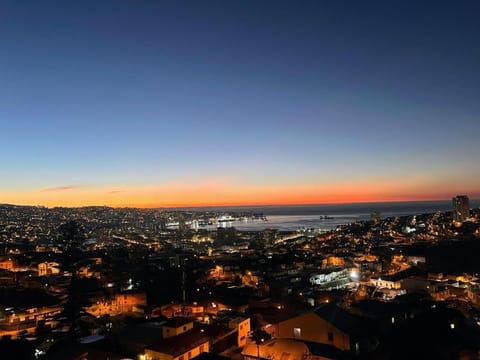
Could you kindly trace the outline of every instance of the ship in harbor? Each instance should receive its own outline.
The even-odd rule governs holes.
[[[231,222],[236,220],[238,219],[230,215],[223,215],[219,217],[215,220],[218,222]]]
[[[238,221],[243,220],[243,221],[254,220],[259,220],[268,221],[268,220],[266,216],[262,214],[245,215],[237,216],[233,216],[228,214],[226,215],[222,215],[216,218],[216,222],[218,223],[222,223]]]

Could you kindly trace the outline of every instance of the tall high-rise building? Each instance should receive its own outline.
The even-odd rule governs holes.
[[[381,214],[380,211],[373,211],[371,214],[371,222],[372,220],[375,224],[376,223],[380,222],[381,218]]]
[[[462,222],[466,220],[470,215],[470,209],[469,200],[468,196],[464,195],[458,195],[452,198],[453,212],[453,220],[455,221]]]

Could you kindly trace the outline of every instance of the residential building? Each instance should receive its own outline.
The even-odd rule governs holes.
[[[172,337],[177,336],[193,329],[193,321],[186,318],[180,317],[170,318],[163,326],[162,329],[163,337],[164,339]]]
[[[144,353],[139,356],[139,360],[189,360],[201,353],[209,351],[209,338],[199,329],[192,329],[179,335],[170,337],[162,340],[155,344],[147,347]]]
[[[98,301],[85,309],[86,312],[94,316],[99,317],[105,315],[115,316],[126,313],[139,312],[144,312],[140,307],[146,306],[146,293],[126,293],[124,294],[117,294],[111,299],[103,299]]]
[[[275,336],[278,338],[285,338],[324,344],[332,345],[341,350],[352,350],[359,351],[359,346],[358,338],[363,330],[359,319],[352,315],[333,303],[325,303],[315,310],[280,322],[276,326]]]
[[[468,217],[469,219],[470,213],[470,209],[469,200],[468,196],[464,195],[458,195],[452,198],[453,212],[453,220],[457,222],[463,222],[467,220]]]
[[[229,328],[237,330],[238,333],[237,338],[237,346],[240,347],[245,346],[251,327],[250,326],[250,318],[237,317],[229,321]]]

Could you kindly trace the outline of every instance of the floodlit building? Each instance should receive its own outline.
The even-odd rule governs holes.
[[[143,312],[142,307],[146,306],[146,293],[126,293],[124,294],[117,294],[111,299],[105,299],[97,302],[90,306],[84,309],[86,312],[94,316],[98,317],[106,315],[114,316],[127,313],[139,313]]]
[[[370,283],[380,289],[400,289],[402,286],[402,279],[398,278],[394,276],[387,276],[383,277],[373,278],[370,279]]]
[[[349,273],[347,269],[337,269],[327,272],[311,274],[309,280],[312,285],[321,285],[329,283],[335,281],[348,280],[349,276]]]
[[[56,275],[60,273],[60,264],[56,262],[43,262],[38,264],[38,276]]]

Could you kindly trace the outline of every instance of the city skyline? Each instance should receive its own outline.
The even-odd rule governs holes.
[[[85,1],[81,3],[4,1],[1,6],[0,47],[0,156],[2,167],[0,182],[0,203],[57,206],[105,205],[109,206],[155,207],[337,203],[450,199],[457,194],[467,194],[471,200],[480,198],[478,155],[480,72],[480,25],[478,21],[480,5],[472,1],[447,2],[441,1],[383,3],[375,1],[347,4],[306,1],[300,4],[286,1],[184,2]]]

